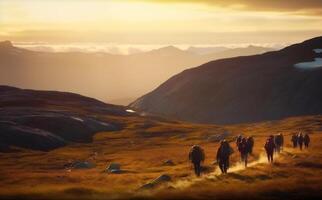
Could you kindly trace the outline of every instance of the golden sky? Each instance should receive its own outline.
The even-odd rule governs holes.
[[[197,44],[237,42],[291,42],[315,36],[322,35],[322,0],[274,0],[268,1],[262,0],[130,0],[20,0],[0,0],[0,40],[7,39],[17,41],[40,42],[101,42],[122,43],[187,44],[185,43]]]

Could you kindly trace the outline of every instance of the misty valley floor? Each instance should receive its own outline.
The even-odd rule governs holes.
[[[254,124],[245,124],[229,126],[202,125],[177,122],[158,121],[145,118],[134,118],[124,130],[113,132],[103,132],[96,134],[93,143],[71,145],[48,152],[33,151],[20,149],[10,153],[0,153],[0,199],[126,199],[130,198],[137,199],[145,198],[152,199],[211,199],[225,199],[238,198],[251,199],[255,198],[266,199],[288,199],[321,198],[322,172],[322,128],[322,116],[307,116]],[[229,132],[228,140],[232,140],[238,134],[253,135],[255,139],[255,146],[254,155],[250,157],[251,166],[245,169],[238,164],[239,156],[233,141],[231,145],[235,151],[231,160],[232,170],[226,175],[219,175],[217,166],[212,164],[219,142],[212,142],[211,136],[225,132]],[[273,165],[268,164],[262,154],[264,153],[263,145],[266,138],[269,134],[274,134],[280,132],[284,133],[286,146],[284,152],[280,154]],[[188,152],[192,144],[199,144],[205,149],[206,159],[204,165],[206,170],[201,178],[196,178],[193,173],[191,165],[188,161]],[[310,131],[312,144],[308,150],[301,151],[290,147],[290,134],[299,130]],[[171,175],[171,182],[154,189],[144,190],[137,190],[143,185],[163,174]],[[75,160],[84,161],[89,161],[97,165],[91,169],[66,169],[65,164]],[[124,173],[118,174],[111,174],[104,171],[110,162],[120,163]],[[165,166],[163,162],[170,159],[174,162],[175,166]]]

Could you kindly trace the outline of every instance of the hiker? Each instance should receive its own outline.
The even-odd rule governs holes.
[[[308,148],[310,142],[310,138],[308,134],[306,133],[304,136],[304,142],[305,148]]]
[[[248,152],[249,154],[248,149],[248,147],[246,138],[242,138],[241,142],[238,145],[238,149],[240,153],[241,157],[241,161],[245,163],[245,167],[247,167],[247,162]]]
[[[276,147],[275,150],[277,153],[280,153],[281,150],[283,145],[283,139],[284,141],[283,136],[280,132],[279,134],[274,137],[274,142]]]
[[[296,148],[298,143],[298,138],[296,134],[295,133],[292,135],[292,139],[291,140],[293,144],[293,148]]]
[[[237,136],[236,143],[237,149],[240,142],[241,142],[243,137],[242,136],[241,134]]]
[[[198,145],[194,145],[191,149],[189,153],[189,160],[193,163],[194,167],[195,174],[199,177],[201,173],[201,162],[203,162],[205,158],[204,150],[199,146]]]
[[[272,134],[266,141],[264,148],[265,148],[268,160],[268,162],[273,163],[273,157],[275,146],[274,140],[274,136]]]
[[[279,134],[281,138],[281,144],[280,149],[283,150],[284,144],[284,135],[281,133]]]
[[[304,139],[304,138],[302,133],[299,133],[298,136],[298,144],[300,148],[300,150],[302,150]]]
[[[223,174],[227,173],[227,171],[229,167],[229,158],[233,151],[229,144],[226,140],[222,140],[220,146],[217,151],[217,155],[216,158],[220,169]]]
[[[254,142],[254,140],[252,136],[251,136],[247,138],[247,149],[249,154],[252,154],[253,150]]]

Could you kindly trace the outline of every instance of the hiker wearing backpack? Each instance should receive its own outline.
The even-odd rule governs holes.
[[[276,147],[274,141],[274,137],[272,134],[266,141],[264,148],[265,148],[268,160],[268,162],[273,163],[273,159],[274,151]]]
[[[302,133],[299,133],[298,136],[298,144],[300,148],[300,150],[302,150],[304,139],[304,138]]]
[[[280,153],[281,150],[283,145],[283,139],[284,141],[283,136],[280,132],[279,134],[274,137],[274,142],[276,147],[275,150],[277,153]]]
[[[246,168],[247,166],[247,162],[248,156],[249,150],[248,152],[248,147],[246,138],[242,138],[241,142],[238,145],[238,149],[240,153],[242,163],[243,161],[245,166]]]
[[[241,134],[237,136],[236,141],[236,143],[237,149],[239,144],[242,140],[242,138],[243,138]]]
[[[193,163],[194,167],[194,171],[197,176],[199,177],[201,173],[201,162],[203,162],[205,158],[204,150],[198,145],[194,145],[191,149],[189,153],[189,160]]]
[[[253,150],[254,142],[254,140],[252,136],[251,136],[247,138],[247,146],[248,154],[252,154]]]
[[[222,173],[225,174],[226,174],[229,167],[229,158],[233,151],[229,144],[226,140],[225,140],[221,141],[221,143],[219,149],[218,147],[216,159],[219,165],[219,167]]]
[[[304,136],[304,142],[305,148],[308,148],[310,142],[310,138],[308,134],[306,133]]]
[[[296,148],[298,143],[298,138],[296,134],[294,133],[292,136],[291,140],[293,144],[293,148]]]

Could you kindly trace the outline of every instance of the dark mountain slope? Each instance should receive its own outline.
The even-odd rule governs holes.
[[[299,44],[292,45],[279,51],[265,53],[261,55],[249,56],[232,58],[213,61],[192,69],[187,70],[173,77],[164,83],[155,90],[132,103],[131,106],[142,111],[157,114],[174,117],[183,120],[207,123],[233,123],[250,122],[275,119],[279,119],[290,116],[318,114],[322,114],[322,68],[308,69],[300,69],[293,66],[298,63],[312,61],[317,57],[322,57],[322,55],[314,52],[313,49],[322,49],[322,37],[318,37]]]
[[[91,98],[86,97],[76,94],[63,92],[47,91],[26,90],[5,86],[0,86],[0,146],[14,146],[38,150],[49,150],[60,147],[72,142],[91,142],[94,134],[100,131],[113,131],[122,129],[122,124],[114,121],[109,121],[98,117],[99,115],[120,117],[129,115],[122,106],[116,106],[104,103]]]

